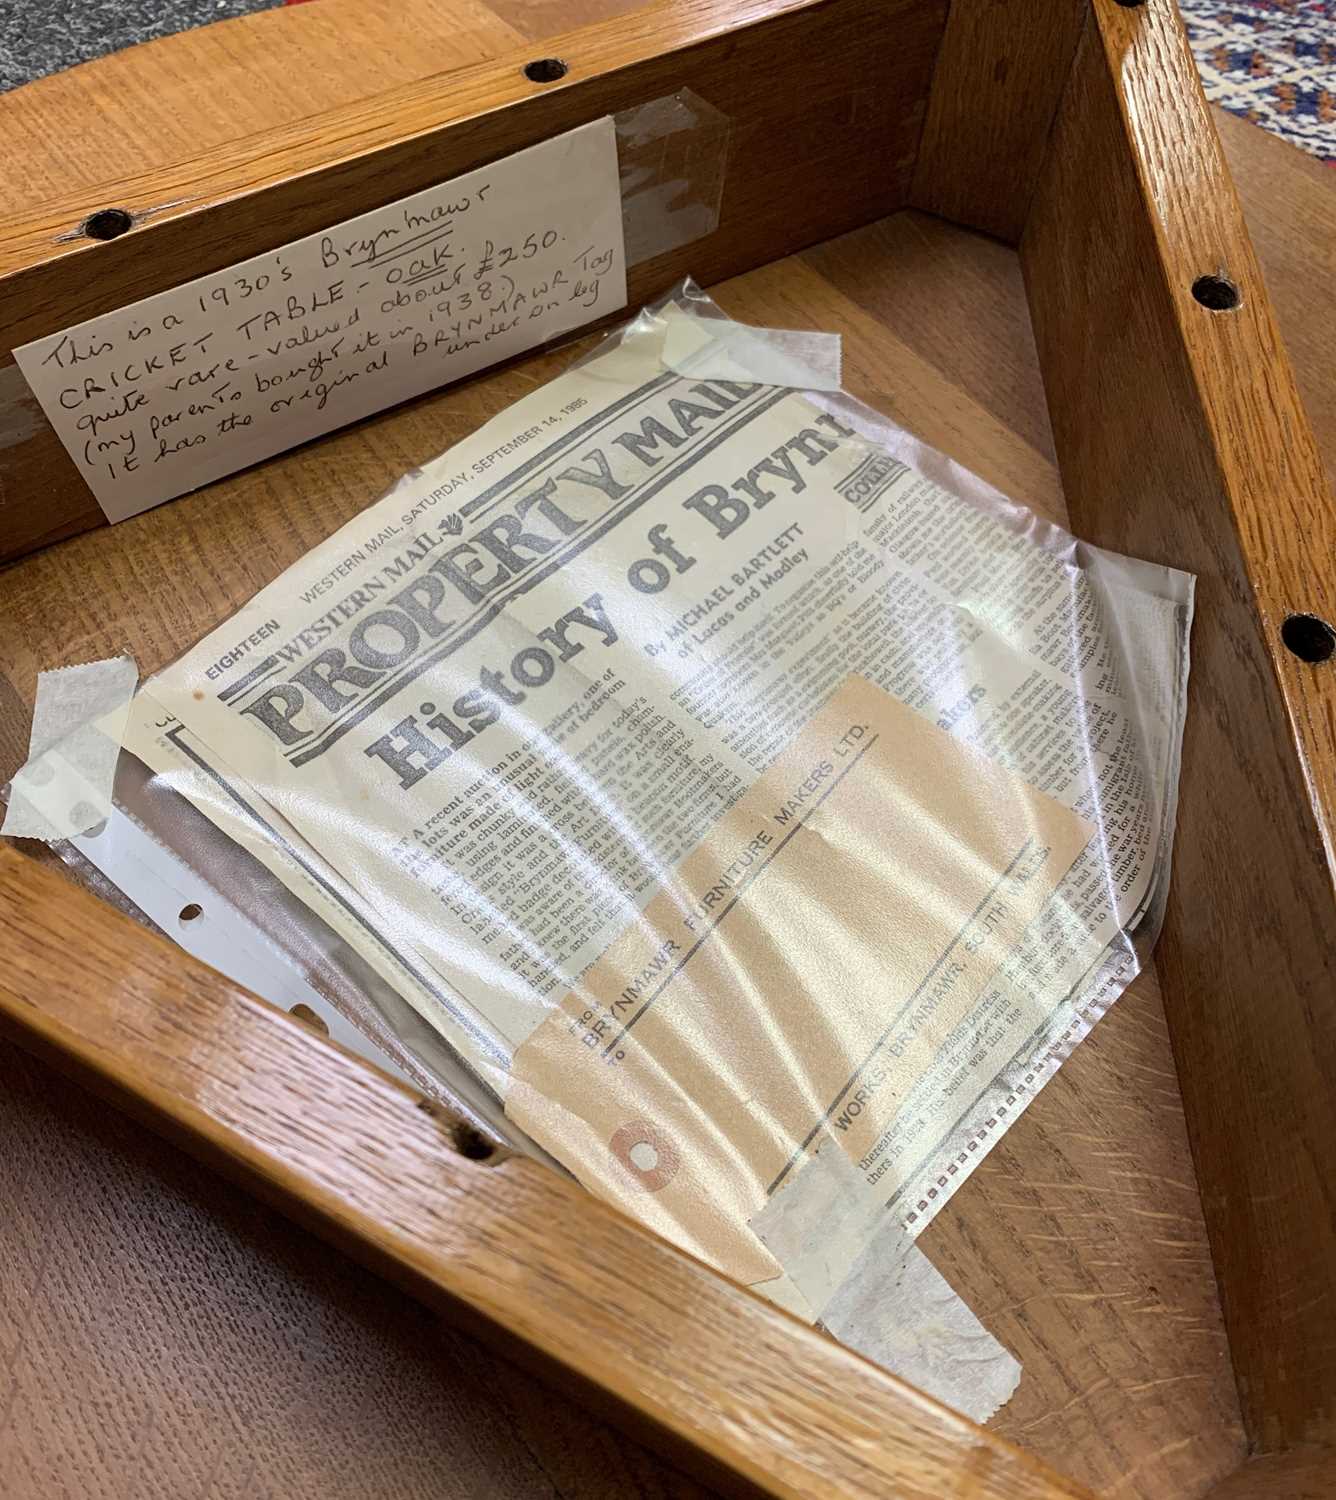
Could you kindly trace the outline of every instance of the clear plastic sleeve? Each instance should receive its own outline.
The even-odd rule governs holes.
[[[115,801],[412,1073],[503,1139],[546,1156],[667,1238],[806,1318],[819,1319],[869,1243],[905,1249],[1144,963],[1165,906],[1188,664],[1192,577],[1081,544],[839,390],[837,351],[819,338],[738,329],[690,282],[613,334],[576,366],[392,489],[139,691],[130,715]]]

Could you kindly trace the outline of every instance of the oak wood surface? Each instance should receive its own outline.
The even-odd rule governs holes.
[[[952,0],[935,71],[910,196],[913,205],[1013,242],[1019,238],[1044,155],[1048,134],[1091,2],[1085,0]]]
[[[154,1461],[172,1462],[170,1494],[264,1494],[236,1430],[257,1425],[290,1495],[365,1495],[374,1476],[363,1453],[380,1424],[396,1439],[371,1450],[440,1492],[510,1496],[698,1493],[622,1440],[456,1336],[418,1325],[412,1306],[115,1116],[19,1054],[3,1051],[0,1099],[26,1127],[6,1185],[9,1264],[47,1264],[8,1305],[0,1331],[15,1423],[44,1410],[40,1449],[0,1425],[0,1450],[26,1456],[15,1495],[153,1493]],[[1157,993],[1144,983],[1124,998],[928,1233],[928,1250],[997,1335],[1026,1360],[1026,1378],[998,1426],[1113,1494],[1192,1495],[1234,1463],[1241,1445],[1191,1186]],[[362,436],[308,471],[279,472],[257,490],[232,480],[216,507],[199,495],[100,536],[103,547],[133,528],[113,564],[39,608],[30,640],[28,605],[98,555],[86,537],[0,575],[0,641],[6,657],[0,695],[0,773],[20,760],[36,667],[101,654],[134,636],[142,660],[164,660],[413,461],[474,427],[490,410],[488,393],[468,387],[357,431]],[[930,411],[903,410],[959,455],[1016,494],[1029,482],[1039,497],[1051,449],[1014,255],[919,216],[902,215],[863,233],[888,247],[872,312],[920,362],[892,372],[902,392],[939,373]],[[1336,279],[1321,217],[1334,211],[1328,184],[1292,151],[1248,125],[1224,133],[1310,407],[1336,453],[1336,370],[1316,318]],[[116,1278],[120,1365],[101,1359],[80,1268]],[[810,258],[832,280],[867,263],[857,235]],[[1160,1371],[1163,1327],[1192,1330],[1202,1355]],[[468,1436],[504,1391],[515,1438]],[[235,1360],[230,1332],[247,1314],[276,1331]],[[182,554],[203,597],[157,599]],[[496,0],[511,22],[554,10],[549,0]],[[270,37],[294,37],[318,5],[288,10]],[[256,572],[232,576],[240,539],[262,547]],[[170,152],[168,118],[131,148]],[[1148,1084],[1149,1114],[1139,1117],[1120,1082]],[[66,1253],[53,1262],[42,1231],[55,1220]],[[136,583],[155,599],[149,615],[134,619]],[[440,1379],[443,1416],[435,1421],[426,1382]],[[980,443],[994,428],[1015,430],[1019,443]],[[254,17],[155,47],[249,26]],[[175,527],[166,518],[202,510],[198,525]],[[143,1324],[154,1330],[147,1355],[132,1335]],[[1167,1259],[1175,1277],[1168,1289],[1152,1270]],[[1098,1305],[1102,1322],[1093,1335],[1082,1314]],[[60,151],[44,155],[55,192]],[[174,1271],[194,1289],[184,1311]],[[933,256],[947,256],[951,273],[933,275]],[[1009,1203],[1003,1234],[992,1217]]]
[[[1094,540],[1188,567],[1199,575],[1192,690],[1184,754],[1174,880],[1159,961],[1247,1429],[1262,1449],[1336,1438],[1336,1190],[1324,1159],[1336,1134],[1336,894],[1333,890],[1332,810],[1336,807],[1336,675],[1293,658],[1280,643],[1280,623],[1294,609],[1336,620],[1336,512],[1214,134],[1176,13],[1166,0],[1129,9],[1098,0],[1063,104],[1021,250],[1059,455],[1075,525]],[[1233,311],[1208,311],[1190,290],[1204,273],[1232,278],[1243,299]]]
[[[561,82],[543,86],[524,77],[529,45],[492,58],[197,153],[187,162],[138,173],[0,218],[0,435],[0,492],[0,559],[104,521],[91,492],[7,357],[14,347],[453,177],[580,124],[688,88],[730,117],[728,159],[717,228],[708,235],[629,268],[630,305],[637,305],[687,271],[712,282],[900,207],[906,196],[946,0],[668,0],[545,43],[570,67]],[[131,232],[102,243],[74,233],[95,200],[97,206],[114,205],[142,218]]]
[[[0,198],[6,215],[51,199],[66,200],[122,178],[154,172],[210,149],[406,83],[492,57],[530,36],[504,19],[498,7],[479,0],[324,0],[297,19],[283,6],[145,43],[0,94],[0,134],[6,146],[0,161]],[[83,212],[116,204],[85,198]],[[555,30],[584,23],[586,17],[574,15]]]
[[[964,1296],[1026,1367],[1022,1387],[994,1425],[1108,1495],[1167,1497],[1193,1493],[1238,1462],[1242,1441],[1157,992],[1148,976],[1122,1001],[929,1231],[923,1243]],[[408,467],[473,426],[571,357],[561,351],[486,377],[288,455],[199,495],[32,556],[9,570],[0,619],[4,681],[16,706],[4,751],[15,763],[37,668],[130,646],[145,672],[154,670]],[[849,387],[1045,514],[1060,518],[1063,504],[1036,400],[1035,360],[1015,255],[993,243],[912,215],[906,224],[875,225],[799,259],[759,270],[717,289],[723,305],[742,319],[791,326],[809,323],[843,332]],[[896,286],[906,337],[886,326],[896,308],[855,302],[865,285]],[[930,310],[943,264],[971,270],[940,303],[935,325]]]
[[[1336,1450],[1329,1448],[1302,1447],[1283,1454],[1257,1456],[1249,1460],[1210,1493],[1208,1500],[1327,1500],[1336,1493]]]
[[[1289,147],[1283,140],[1223,111],[1211,110],[1243,207],[1247,226],[1293,368],[1309,423],[1317,440],[1328,478],[1336,475],[1336,347],[1327,335],[1336,305],[1336,193],[1332,169],[1312,157]]]
[[[186,1134],[210,1163],[228,1171],[458,1322],[540,1368],[559,1389],[598,1403],[742,1493],[801,1500],[835,1493],[853,1500],[894,1494],[913,1500],[1089,1500],[1088,1492],[639,1229],[564,1176],[518,1156],[475,1162],[452,1151],[447,1133],[410,1091],[288,1016],[248,996],[159,937],[6,846],[0,853],[0,911],[28,940],[12,946],[0,985],[0,1023],[170,1133]]]
[[[0,1378],[0,1495],[16,1500],[418,1500],[555,1500],[707,1500],[707,1491],[588,1414],[579,1403],[513,1368],[334,1250],[12,1044],[0,1042]]]
[[[1110,1496],[1192,1496],[1238,1463],[1242,1435],[1158,989],[1150,973],[1126,994],[918,1241],[997,1337],[1021,1359],[1026,1371],[1019,1391],[990,1425]],[[1048,518],[1065,517],[1060,482],[1051,460],[965,391],[965,378],[977,375],[975,337],[995,353],[998,378],[990,396],[997,411],[1009,412],[1035,361],[1015,255],[1002,247],[914,215],[904,215],[727,284],[717,292],[725,307],[742,320],[785,327],[807,320],[843,333],[845,387]],[[930,302],[953,262],[973,261],[974,282],[939,300],[935,336],[906,316],[923,349],[902,341],[895,308]],[[912,246],[952,240],[954,254],[934,254],[915,273]],[[874,289],[897,288],[893,308]],[[929,283],[910,294],[907,284],[926,274]],[[854,298],[871,301],[880,317],[871,316]]]
[[[490,7],[528,39],[540,39],[553,36],[566,30],[644,8],[652,0],[488,0]]]

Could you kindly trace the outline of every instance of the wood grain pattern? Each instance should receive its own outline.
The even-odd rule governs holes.
[[[934,77],[910,197],[912,204],[1015,243],[1019,238],[1045,152],[1047,139],[1091,0],[952,0]]]
[[[1025,1365],[1020,1389],[990,1425],[1107,1496],[1183,1499],[1234,1468],[1244,1443],[1160,997],[1153,975],[1147,975],[1123,998],[927,1230],[919,1242],[989,1328]],[[717,289],[720,302],[740,319],[785,327],[808,321],[843,334],[845,383],[850,390],[1051,520],[1066,520],[1060,484],[1053,461],[1014,430],[1035,365],[1014,253],[959,230],[943,229],[925,266],[916,264],[918,234],[893,232],[898,220],[860,230],[801,259],[839,277],[835,286],[790,261],[767,267]],[[898,322],[869,315],[889,285],[905,307],[936,290],[942,260],[975,269],[943,300],[927,355],[901,341]],[[994,355],[993,415],[964,389],[977,375],[982,347]]]
[[[1336,675],[1292,658],[1279,641],[1280,623],[1292,609],[1336,619],[1336,514],[1178,21],[1169,0],[1152,0],[1133,11],[1099,0],[1063,103],[1022,251],[1059,457],[1076,527],[1097,541],[1192,568],[1200,577],[1175,874],[1160,957],[1176,1054],[1246,1423],[1263,1449],[1336,1436],[1336,1193],[1324,1157],[1336,1135],[1336,904],[1332,881],[1332,810],[1336,805]],[[1236,311],[1213,313],[1193,300],[1192,282],[1205,273],[1228,275],[1243,292]]]
[[[571,28],[589,24],[644,8],[650,0],[487,0],[491,8],[526,37],[536,40],[552,36]]]
[[[1237,1463],[1243,1442],[1158,994],[1148,978],[1121,1002],[928,1233],[925,1245],[955,1286],[1026,1366],[1021,1388],[994,1425],[1066,1473],[1126,1500],[1179,1500]],[[484,377],[225,481],[213,490],[27,558],[7,574],[13,585],[0,605],[0,678],[16,706],[0,756],[0,771],[18,761],[36,669],[129,645],[147,671],[164,663],[407,467],[467,431],[573,356],[565,351]],[[915,217],[879,224],[716,288],[721,304],[742,320],[840,330],[850,389],[1047,516],[1064,516],[1015,254],[988,240]]]
[[[1336,191],[1331,170],[1308,154],[1288,148],[1283,140],[1223,111],[1212,111],[1285,345],[1293,365],[1298,388],[1328,476],[1336,475],[1336,345],[1328,336],[1327,313],[1336,301]]]
[[[1156,992],[1143,982],[1106,1019],[929,1232],[928,1250],[994,1331],[1026,1360],[1026,1378],[998,1427],[1112,1494],[1194,1495],[1240,1451],[1223,1352]],[[90,1192],[89,1141],[74,1144],[61,1240],[95,1232],[88,1251],[27,1282],[9,1323],[0,1316],[0,1347],[10,1350],[14,1421],[45,1411],[41,1445],[23,1443],[24,1469],[0,1469],[0,1493],[18,1472],[17,1500],[59,1491],[139,1496],[167,1463],[168,1493],[257,1494],[257,1475],[229,1424],[249,1399],[235,1360],[202,1361],[188,1342],[190,1385],[155,1380],[133,1339],[134,1327],[155,1316],[153,1350],[167,1348],[185,1332],[178,1304],[161,1300],[173,1285],[170,1263],[208,1247],[191,1310],[200,1314],[198,1338],[225,1341],[233,1319],[232,1238],[263,1260],[275,1239],[299,1246],[337,1284],[339,1262],[254,1209],[218,1249],[216,1217],[242,1201],[208,1179],[177,1169],[207,1207],[194,1216],[143,1209],[161,1235],[161,1277],[142,1277],[104,1228],[113,1212]],[[110,650],[131,637],[171,655],[279,567],[350,514],[388,477],[472,428],[507,395],[493,381],[530,379],[527,363],[278,460],[267,484],[248,487],[246,475],[117,530],[70,544],[8,572],[0,589],[0,771],[18,763],[35,668]],[[862,307],[896,330],[881,343],[854,326],[863,393],[891,410],[893,384],[902,418],[1012,492],[1061,504],[1043,459],[1051,451],[1011,255],[914,215],[862,232],[886,251],[880,262],[852,235],[808,259],[845,290],[860,278]],[[487,1464],[462,1436],[419,1450],[432,1411],[383,1405],[412,1349],[411,1313],[374,1285],[349,1276],[350,1296],[374,1304],[357,1331],[405,1328],[401,1349],[386,1351],[386,1339],[346,1344],[340,1316],[306,1280],[260,1271],[255,1300],[271,1318],[290,1305],[319,1363],[301,1365],[308,1400],[264,1425],[288,1500],[306,1492],[366,1494],[352,1455],[331,1453],[314,1478],[302,1432],[331,1434],[369,1414],[362,1393],[349,1410],[325,1342],[366,1363],[373,1410],[396,1432],[395,1459],[444,1494],[457,1473],[466,1492],[491,1496],[698,1493],[582,1418],[569,1400],[557,1414],[543,1391],[496,1367],[464,1340],[446,1344],[462,1373],[432,1363],[429,1377],[449,1384],[443,1422],[476,1423],[468,1385],[521,1393],[520,1446],[491,1431]],[[1333,246],[1320,232],[1334,199],[1304,173],[1296,154],[1247,126],[1223,126],[1250,211],[1287,336],[1293,340],[1308,398],[1336,393],[1336,372],[1317,317]],[[70,1366],[69,1346],[84,1343],[60,1292],[87,1263],[114,1265],[128,1287],[125,1380],[99,1366],[103,1383],[78,1400],[88,1365]],[[53,1132],[43,1116],[19,1178],[6,1179],[4,1201],[54,1212],[56,1173],[41,1168]],[[280,1402],[290,1346],[247,1345]],[[105,1445],[74,1436],[92,1409],[124,1424]],[[95,544],[123,549],[82,589],[65,573],[98,560]],[[553,11],[551,0],[497,0],[511,21]],[[816,323],[805,284],[793,283],[790,323]],[[616,0],[578,0],[581,21],[629,8]],[[115,1130],[128,1156],[159,1160],[142,1135]],[[31,1111],[33,1091],[75,1098],[63,1085],[37,1082],[12,1096]],[[316,1391],[335,1394],[328,1424],[311,1420]],[[1336,443],[1336,402],[1312,408]],[[0,1424],[0,1461],[12,1451],[15,1427]],[[19,1232],[17,1258],[34,1258],[33,1239]],[[187,548],[186,586],[168,587]],[[290,31],[316,5],[282,13]],[[221,1284],[209,1276],[217,1256],[229,1269]],[[241,561],[242,542],[259,547],[254,563]],[[36,638],[29,633],[27,605],[38,606]],[[142,1465],[131,1438],[143,1423]],[[195,514],[160,532],[164,518]],[[153,607],[137,618],[146,587]],[[1141,1113],[1128,1088],[1145,1092]]]
[[[1258,1456],[1250,1460],[1217,1487],[1210,1491],[1208,1500],[1329,1500],[1336,1491],[1336,1449],[1304,1447],[1279,1455]]]
[[[0,1492],[9,1500],[47,1500],[65,1494],[122,1500],[393,1500],[708,1500],[706,1490],[563,1396],[431,1316],[413,1301],[25,1053],[0,1044],[0,1381]],[[115,176],[130,161],[148,169],[233,137],[240,122],[257,131],[510,47],[517,31],[470,0],[321,0],[321,4],[267,11],[131,49],[0,97],[0,126],[14,147],[0,164],[12,204],[61,194]],[[19,701],[0,684],[1,761],[16,765],[31,703]],[[291,518],[269,514],[267,524],[281,534]],[[598,17],[580,14],[551,29]]]
[[[127,176],[157,171],[243,136],[252,136],[426,76],[455,69],[510,49],[526,36],[483,0],[324,0],[297,21],[281,7],[154,40],[0,95],[0,133],[7,145],[0,167],[0,187],[7,214],[52,198],[66,200]],[[108,206],[91,197],[84,209]],[[564,26],[583,24],[586,17],[572,18]]]
[[[506,1363],[360,1267],[13,1045],[0,1045],[0,1397],[0,1493],[10,1500],[388,1500],[706,1500],[712,1494],[592,1417],[577,1403]]]
[[[670,0],[550,42],[571,68],[562,83],[542,87],[523,77],[528,48],[451,72],[448,90],[428,81],[403,87],[98,189],[98,202],[146,216],[135,230],[103,244],[68,234],[92,204],[87,189],[0,222],[0,360],[17,345],[353,216],[609,113],[689,88],[731,117],[729,156],[718,227],[711,235],[631,268],[629,294],[634,306],[689,271],[711,282],[898,208],[905,196],[945,8],[939,0]],[[0,449],[0,559],[102,522],[102,513],[14,368],[0,364],[0,421],[23,434]]]
[[[7,928],[23,934],[0,977],[0,1023],[171,1134],[188,1137],[193,1149],[462,1324],[625,1420],[658,1444],[740,1492],[779,1497],[881,1497],[889,1490],[905,1500],[1078,1500],[1089,1493],[635,1227],[559,1174],[515,1156],[492,1165],[464,1160],[410,1092],[82,892],[7,847],[0,851],[0,907]],[[81,933],[77,950],[65,940],[73,927]]]
[[[1054,465],[1055,459],[1043,388],[1018,258],[1012,249],[921,212],[907,210],[805,251],[804,259],[930,365],[943,373],[994,420]],[[1041,505],[1062,505],[1045,486]]]

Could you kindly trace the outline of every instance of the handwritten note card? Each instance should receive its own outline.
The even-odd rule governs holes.
[[[342,425],[540,344],[626,305],[625,264],[614,123],[607,117],[433,188],[241,263],[18,348],[14,356],[44,411],[110,520],[120,520]]]

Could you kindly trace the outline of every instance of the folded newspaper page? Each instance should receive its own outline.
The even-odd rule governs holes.
[[[801,360],[727,379],[701,350],[725,324],[707,299],[684,291],[414,475],[303,558],[137,695],[126,746],[286,884],[449,1042],[481,1099],[593,1190],[716,1267],[809,1318],[818,1318],[873,1235],[898,1224],[906,1247],[1137,970],[1164,896],[1186,678],[1191,578],[1089,549],[1014,506],[838,391],[799,389]],[[689,323],[692,374],[664,361]]]

